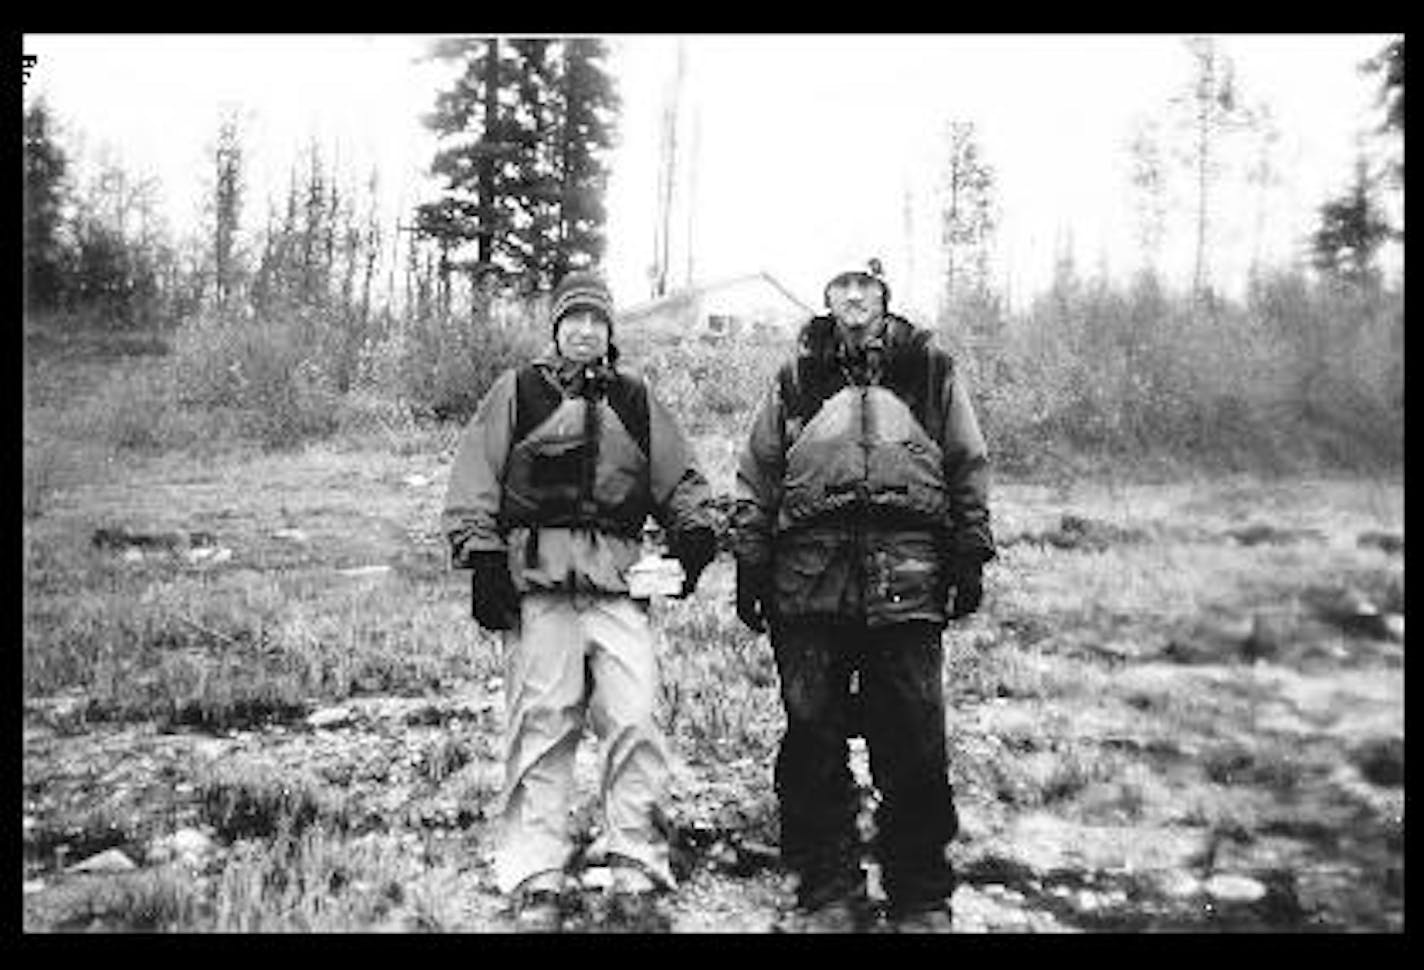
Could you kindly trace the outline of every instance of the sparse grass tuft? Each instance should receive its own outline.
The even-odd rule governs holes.
[[[726,609],[717,609],[701,598],[669,605],[662,635],[668,648],[663,658],[660,713],[666,731],[690,758],[715,762],[747,757],[755,759],[767,756],[775,748],[780,714],[775,668],[767,641],[751,636]]]
[[[213,929],[219,932],[362,932],[386,926],[414,905],[417,912],[428,911],[418,901],[431,895],[421,888],[437,874],[423,871],[418,859],[395,839],[380,837],[349,840],[312,828],[299,834],[283,835],[272,845],[247,840],[235,846],[219,879],[215,895]],[[456,902],[446,893],[444,907]]]
[[[431,784],[439,785],[456,773],[473,759],[474,753],[466,740],[460,737],[448,735],[443,735],[428,743],[420,755],[419,768],[419,775]]]
[[[185,932],[199,928],[205,908],[202,895],[187,874],[170,869],[157,869],[88,878],[66,889],[58,905],[59,911],[53,918],[55,928],[61,930],[111,932],[125,931],[146,932]]]
[[[316,825],[344,828],[347,817],[341,799],[316,779],[305,774],[279,769],[265,763],[240,761],[216,766],[199,786],[198,795],[204,820],[213,826],[221,838],[230,840],[297,835]]]

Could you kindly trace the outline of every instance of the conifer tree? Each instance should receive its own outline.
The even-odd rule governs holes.
[[[619,100],[611,78],[602,64],[607,45],[596,39],[576,39],[565,42],[566,60],[563,81],[563,128],[560,139],[559,178],[560,219],[556,270],[559,276],[570,268],[600,260],[606,247],[604,228],[607,214],[604,201],[607,179],[604,153],[613,146]]]
[[[1320,225],[1311,237],[1312,260],[1317,269],[1329,275],[1356,285],[1367,285],[1375,280],[1374,257],[1380,246],[1390,235],[1390,226],[1374,199],[1374,187],[1364,158],[1357,161],[1354,181],[1342,195],[1325,203],[1320,209]]]
[[[65,206],[69,191],[69,159],[56,140],[52,115],[44,99],[38,98],[24,113],[24,292],[26,308],[54,309],[63,299],[66,250],[63,234]]]
[[[450,90],[438,94],[435,109],[424,121],[442,138],[430,171],[447,182],[441,199],[418,207],[417,227],[421,234],[443,241],[445,250],[466,241],[475,241],[480,263],[510,263],[509,235],[512,219],[510,180],[517,167],[500,96],[514,76],[512,66],[504,62],[505,46],[495,37],[480,39],[446,39],[436,42],[431,55],[441,60],[464,61],[466,68]]]
[[[475,271],[491,263],[539,288],[550,288],[570,267],[587,265],[602,257],[606,170],[602,153],[612,145],[617,99],[604,64],[606,45],[598,39],[484,39],[446,39],[434,45],[432,57],[465,63],[465,71],[437,98],[436,109],[426,120],[442,141],[431,170],[447,182],[442,197],[417,209],[417,227],[421,234],[436,240],[447,255],[473,241],[475,260],[462,263]],[[463,264],[455,259],[445,269]]]

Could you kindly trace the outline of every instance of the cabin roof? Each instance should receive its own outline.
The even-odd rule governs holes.
[[[768,272],[760,271],[732,276],[677,290],[665,295],[619,311],[619,317],[624,319],[645,316],[664,308],[699,297],[711,292],[744,282],[760,279],[765,281],[802,312],[811,314],[815,311],[806,304]]]

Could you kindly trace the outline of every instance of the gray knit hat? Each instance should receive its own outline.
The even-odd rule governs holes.
[[[604,279],[595,272],[586,270],[574,270],[565,275],[553,290],[550,308],[550,315],[555,333],[562,317],[575,310],[590,310],[602,316],[612,329],[614,312],[611,293]]]

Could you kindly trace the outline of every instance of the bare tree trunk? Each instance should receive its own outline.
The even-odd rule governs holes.
[[[697,160],[700,137],[700,113],[693,109],[691,143],[688,158],[688,185],[686,201],[686,286],[691,287],[694,282],[695,259],[694,234],[695,229]]]
[[[1198,119],[1197,167],[1197,203],[1193,285],[1193,295],[1199,299],[1205,291],[1205,257],[1208,228],[1208,210],[1210,146],[1209,127],[1205,106],[1201,106]]]
[[[480,212],[482,216],[477,235],[477,250],[479,262],[491,263],[493,255],[493,230],[488,217],[493,213],[495,201],[494,172],[494,160],[487,154],[481,159],[478,179]],[[489,139],[497,133],[499,41],[497,37],[488,37],[486,41],[487,58],[485,67],[483,109],[484,138]]]
[[[670,238],[672,205],[677,169],[677,132],[684,65],[684,47],[679,41],[675,74],[663,111],[658,210],[655,231],[655,258],[652,296],[659,297],[666,294],[670,259]]]

